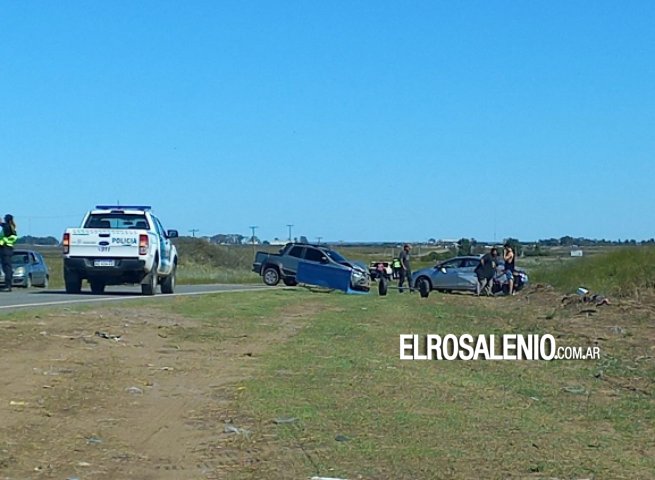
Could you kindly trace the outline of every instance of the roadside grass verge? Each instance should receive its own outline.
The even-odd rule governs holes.
[[[224,268],[203,264],[187,262],[178,266],[177,279],[178,283],[183,284],[202,284],[221,283],[238,284],[261,283],[261,277],[255,273],[246,269]]]
[[[179,297],[162,307],[165,311],[199,320],[200,324],[196,327],[182,329],[176,334],[185,340],[198,341],[221,341],[232,338],[237,339],[246,339],[252,335],[264,335],[276,333],[282,327],[284,316],[296,308],[300,311],[308,309],[322,300],[321,298],[313,298],[294,296],[288,296],[289,291],[279,290],[269,292],[245,293],[224,293],[212,295],[202,295],[192,299]]]
[[[597,292],[618,297],[631,297],[638,298],[645,293],[652,293],[655,289],[655,247],[627,247],[559,264],[552,264],[535,270],[530,281],[550,284],[561,291],[571,293],[581,286]]]
[[[179,350],[209,357],[218,370],[229,361],[244,366],[231,385],[220,389],[230,401],[230,408],[221,406],[221,416],[206,416],[207,428],[216,429],[212,442],[213,452],[227,451],[240,461],[228,474],[216,477],[240,480],[259,478],[306,479],[314,475],[361,480],[386,479],[489,478],[546,480],[551,478],[650,479],[655,468],[655,366],[652,347],[655,336],[652,317],[628,315],[620,321],[626,332],[613,335],[609,328],[617,318],[547,318],[527,297],[477,298],[467,295],[432,295],[424,300],[415,295],[391,293],[386,297],[311,292],[298,288],[258,292],[160,298],[158,302],[135,301],[126,307],[135,320],[142,312],[164,322],[155,333]],[[601,360],[536,362],[482,361],[399,361],[399,335],[403,333],[427,334],[553,334],[560,345],[601,346]],[[19,320],[42,315],[37,311],[10,312],[3,333],[9,338],[23,333]],[[98,304],[56,310],[63,317],[100,311]],[[251,431],[251,435],[223,434],[224,420]],[[296,417],[296,422],[276,425],[271,420],[281,417]],[[30,324],[32,335],[41,340],[42,325]]]
[[[275,455],[263,456],[255,466],[245,468],[233,478],[245,479],[268,473],[274,478],[305,478],[312,475],[364,479],[497,478],[651,478],[655,467],[655,411],[652,383],[655,378],[652,361],[635,361],[635,357],[649,349],[643,345],[633,346],[634,338],[617,338],[604,343],[601,361],[505,362],[482,361],[408,362],[399,361],[399,333],[463,334],[553,333],[553,324],[534,318],[534,311],[511,315],[492,303],[471,302],[471,297],[434,295],[424,302],[416,296],[349,296],[332,294],[321,297],[327,309],[315,315],[297,336],[262,359],[258,373],[236,397],[242,420],[258,426],[256,433],[243,447],[257,451],[257,442],[276,441]],[[609,387],[598,375],[623,375],[627,381],[638,376],[646,387],[641,391]],[[559,341],[571,345],[591,345],[586,337],[560,331]],[[289,290],[274,293],[279,298],[315,298],[311,293]],[[276,426],[270,421],[277,417],[296,417],[298,423]],[[349,439],[337,442],[339,434]]]

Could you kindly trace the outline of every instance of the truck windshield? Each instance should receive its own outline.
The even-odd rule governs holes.
[[[87,219],[83,228],[112,229],[149,229],[148,223],[145,215],[141,214],[109,213],[104,214],[91,214]]]

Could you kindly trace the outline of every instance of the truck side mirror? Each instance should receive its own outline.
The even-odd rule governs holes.
[[[167,238],[177,238],[178,236],[178,231],[176,230],[168,230],[167,233]]]

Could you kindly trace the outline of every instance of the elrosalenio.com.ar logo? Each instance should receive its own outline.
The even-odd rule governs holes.
[[[592,360],[600,358],[600,348],[596,346],[558,346],[555,338],[551,335],[521,335],[517,334],[491,335],[475,335],[466,334],[460,335],[448,334],[443,336],[431,334],[400,334],[400,360],[407,360],[522,360]]]

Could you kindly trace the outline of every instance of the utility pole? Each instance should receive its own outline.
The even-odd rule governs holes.
[[[317,236],[318,245],[320,245],[321,241],[321,239],[324,237],[320,236]]]
[[[255,242],[255,230],[259,227],[257,226],[252,226],[248,227],[252,230],[251,242],[253,246],[253,250],[254,250]]]
[[[288,227],[289,231],[289,242],[293,241],[292,240],[292,227],[295,225],[291,224],[287,224],[286,226]]]
[[[195,233],[200,231],[198,230],[200,229],[191,229],[188,231],[192,233],[192,237],[196,238],[195,237]]]

